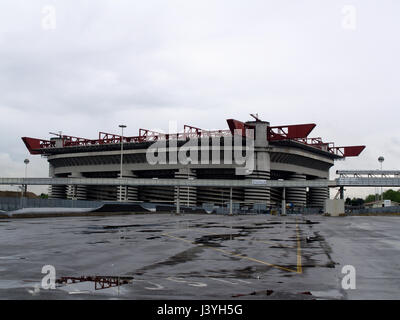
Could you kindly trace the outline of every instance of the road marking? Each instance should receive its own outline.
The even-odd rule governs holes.
[[[247,284],[251,284],[251,282],[240,279],[236,279],[236,280]]]
[[[227,280],[221,279],[210,277],[209,278],[213,280],[218,281],[225,283],[232,284],[232,285],[236,285],[239,283],[229,281]]]
[[[181,283],[186,283],[191,286],[198,287],[206,287],[207,285],[207,284],[200,282],[192,281],[188,281],[182,278],[170,277],[169,277],[165,279],[176,282]]]
[[[301,274],[302,272],[302,268],[301,251],[301,243],[300,239],[298,223],[296,223],[296,227],[297,241],[297,273]]]
[[[168,233],[163,233],[162,235],[191,244],[200,247],[204,247],[217,251],[233,256],[243,259],[249,260],[255,262],[272,267],[286,271],[290,272],[299,273],[298,270],[298,265],[296,270],[269,263],[265,261],[246,256],[245,256],[241,254],[237,254],[223,249],[212,247],[205,245],[200,245],[188,240],[179,237],[173,236]]]
[[[140,282],[140,281],[148,283],[155,286],[156,287],[144,287],[144,289],[153,290],[160,290],[164,289],[164,286],[161,285],[150,281],[148,280],[140,279],[136,279],[135,282]]]
[[[148,281],[148,283],[153,285],[156,287],[144,287],[145,289],[152,290],[161,290],[165,288],[161,285]]]

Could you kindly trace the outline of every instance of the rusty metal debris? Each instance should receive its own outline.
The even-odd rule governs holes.
[[[90,282],[94,282],[95,286],[95,290],[108,289],[106,288],[116,287],[125,284],[131,283],[134,277],[122,276],[124,277],[112,276],[82,276],[80,277],[63,277],[56,279],[56,283],[65,285],[73,283],[84,282],[88,281]]]

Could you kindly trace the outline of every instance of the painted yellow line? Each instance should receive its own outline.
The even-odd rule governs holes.
[[[296,224],[297,242],[297,273],[301,274],[302,272],[302,268],[301,251],[301,244],[299,232],[299,228],[297,222]]]
[[[193,242],[179,237],[173,236],[167,233],[163,233],[162,235],[179,240],[183,241],[190,244],[194,245],[208,248],[230,255],[238,257],[242,259],[244,259],[256,262],[262,264],[266,265],[283,270],[290,272],[294,272],[298,273],[298,270],[295,270],[288,268],[272,264],[265,261],[260,260],[246,256],[239,254],[238,254],[221,249],[204,245],[199,245]]]
[[[283,248],[293,248],[293,249],[297,248],[297,244],[296,246],[291,246],[278,243],[270,241],[264,240],[255,239],[251,239],[247,241],[251,241],[259,242],[263,243],[270,244],[282,247]],[[197,232],[202,233],[213,235],[221,235],[221,233],[216,233],[204,230],[201,230],[203,229],[196,227],[192,227],[194,228],[189,228],[193,230],[198,228]],[[175,233],[182,231],[184,229],[178,229],[180,230],[175,230],[167,233],[170,233],[168,234]],[[222,226],[221,226],[221,228],[227,228]]]
[[[165,236],[179,240],[186,242],[190,244],[191,244],[198,245],[196,244],[191,241],[178,237],[173,236],[167,233],[164,233],[161,235]]]

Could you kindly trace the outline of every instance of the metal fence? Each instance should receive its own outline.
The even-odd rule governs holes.
[[[391,207],[387,207],[369,208],[349,209],[345,211],[349,214],[364,214],[383,213],[400,213],[400,206],[389,206]]]
[[[0,197],[0,211],[12,211],[24,208],[49,208],[53,207],[64,208],[97,208],[107,203],[117,203],[112,201],[98,201],[78,200],[56,199],[38,199],[10,197]],[[253,206],[240,207],[240,203],[233,203],[232,208],[232,212],[235,214],[281,214],[281,207],[268,208],[265,204],[260,204]],[[219,214],[227,214],[230,212],[229,205],[225,206],[216,206],[212,203],[206,203],[201,206],[192,208],[190,209],[203,209],[210,213],[213,212]],[[288,208],[286,211],[287,214],[314,214],[323,213],[321,208],[306,208]],[[155,209],[158,205],[165,206],[171,206],[171,208],[175,208],[173,204],[168,205],[151,203],[140,203],[143,207]],[[183,206],[182,205],[182,210],[187,211]],[[388,209],[386,208],[376,208],[379,209]]]
[[[265,205],[253,206],[248,206],[240,207],[233,204],[232,209],[232,214],[263,214],[282,215],[282,207],[276,207],[270,208]],[[291,214],[321,214],[324,212],[322,208],[318,207],[296,207],[292,208],[286,208],[286,214],[290,215]],[[216,214],[229,214],[230,210],[228,205],[223,207],[214,207],[213,210]]]
[[[22,198],[0,197],[0,210],[5,211],[11,211],[20,209],[25,208],[37,208],[52,207],[75,208],[94,208],[98,207],[107,202],[95,201],[77,200],[55,199],[40,199]]]

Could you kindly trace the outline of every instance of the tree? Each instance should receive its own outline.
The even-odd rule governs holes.
[[[354,206],[362,206],[364,203],[364,199],[360,198],[353,198],[351,201],[351,205]]]
[[[390,190],[386,190],[383,194],[383,199],[387,200],[391,200],[400,203],[400,189],[396,191],[392,189],[388,189]],[[380,195],[376,195],[370,194],[365,198],[365,202],[373,202],[377,199],[381,199],[381,197]]]
[[[390,189],[383,192],[383,199],[385,199],[400,203],[400,189],[396,191],[392,189]],[[368,195],[365,200],[365,202],[373,202],[377,199],[381,199],[381,196],[376,194],[377,195]]]
[[[400,202],[400,190],[396,191],[390,189],[384,192],[383,193],[383,199],[386,199],[397,202]]]
[[[377,196],[375,195],[370,194],[372,195],[368,195],[365,200],[366,203],[374,202],[377,198]]]

